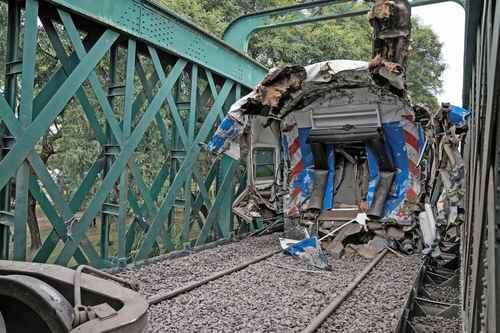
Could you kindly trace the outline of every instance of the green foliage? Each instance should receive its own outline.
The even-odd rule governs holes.
[[[437,36],[430,27],[421,25],[417,20],[413,20],[414,28],[412,35],[412,40],[408,66],[408,74],[409,80],[408,85],[411,96],[414,103],[428,106],[433,110],[437,110],[438,106],[438,102],[435,96],[441,91],[442,85],[442,75],[446,67],[441,58],[442,45]]]

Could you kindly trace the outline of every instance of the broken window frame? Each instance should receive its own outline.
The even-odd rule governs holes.
[[[277,155],[276,148],[272,147],[255,147],[252,151],[253,163],[252,168],[253,166],[253,172],[255,180],[259,181],[274,180],[276,176],[276,157]],[[271,162],[262,163],[258,163],[257,160],[257,154],[259,151],[270,152],[272,153],[272,157]],[[272,167],[272,175],[270,176],[258,176],[258,168],[262,166],[268,166],[271,165]]]

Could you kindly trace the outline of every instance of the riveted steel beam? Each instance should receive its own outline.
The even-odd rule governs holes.
[[[198,144],[194,144],[187,153],[180,167],[178,172],[171,183],[169,190],[164,199],[158,214],[148,231],[136,257],[136,260],[141,260],[147,258],[152,248],[153,242],[160,230],[162,223],[169,215],[172,209],[178,192],[184,183],[186,178],[190,176],[197,163],[196,158],[202,147]],[[218,96],[215,100],[213,105],[198,133],[194,141],[198,143],[203,142],[207,139],[214,125],[218,115],[219,108],[221,108],[232,89],[234,85],[233,81],[227,80]]]
[[[266,68],[244,54],[228,45],[223,41],[176,14],[161,6],[158,1],[150,0],[120,0],[118,6],[116,0],[89,1],[85,0],[43,0],[85,17],[101,25],[109,27],[142,40],[158,48],[199,64],[223,76],[234,80],[248,87],[253,88],[267,72]]]
[[[308,24],[338,19],[355,16],[364,15],[369,12],[367,6],[357,6],[352,10],[325,15],[314,15],[305,10],[337,5],[352,2],[351,0],[320,0],[300,4],[272,9],[241,16],[235,19],[226,29],[223,39],[229,44],[242,52],[247,53],[250,39],[253,34],[259,30],[298,25]],[[414,0],[409,2],[412,7],[422,6],[445,2],[455,2],[464,8],[464,0]]]

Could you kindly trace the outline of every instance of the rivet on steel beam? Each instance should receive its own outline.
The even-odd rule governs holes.
[[[8,76],[17,75],[22,73],[22,60],[20,59],[16,59],[18,60],[11,61],[6,63],[6,73],[4,73]]]

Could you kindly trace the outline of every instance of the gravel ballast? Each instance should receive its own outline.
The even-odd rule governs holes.
[[[260,237],[252,237],[240,241],[219,246],[189,255],[175,258],[169,258],[135,267],[128,268],[120,272],[116,273],[117,276],[139,282],[140,286],[140,293],[146,296],[150,296],[157,293],[169,291],[189,283],[200,280],[215,272],[221,271],[235,266],[253,258],[270,252],[279,249],[279,237],[282,235],[277,233]]]
[[[161,303],[150,308],[149,317],[153,332],[259,332],[292,332],[301,330],[338,294],[347,287],[350,281],[368,264],[370,260],[354,257],[331,261],[333,272],[318,271],[314,273],[296,271],[302,269],[311,269],[302,262],[281,253],[264,261],[251,266],[244,270],[224,277],[170,300]]]
[[[427,316],[423,317],[414,317],[413,323],[418,332],[433,333],[458,333],[462,332],[462,327],[461,320],[457,319],[450,319],[437,316]]]
[[[430,294],[432,300],[440,302],[443,302],[453,304],[457,304],[459,303],[459,299],[458,288],[446,287],[442,287],[430,285],[426,285],[428,286],[425,286],[426,291]]]
[[[401,258],[388,253],[382,260],[357,287],[353,292],[340,306],[333,315],[329,317],[317,331],[324,332],[392,332],[398,324],[402,311],[418,273],[421,263],[420,257],[416,256]]]
[[[280,253],[242,270],[208,283],[189,292],[149,307],[150,332],[300,332],[331,302],[340,294],[371,261],[356,255],[344,255],[340,260],[327,257],[332,267],[332,272],[315,270],[298,259]],[[401,312],[414,281],[420,264],[419,257],[398,258],[389,252],[318,331],[341,332],[387,332],[396,326]],[[141,283],[141,293],[146,296],[173,290],[272,251],[279,249],[278,233],[220,246],[182,257],[171,258],[127,269],[116,274],[122,277],[137,280]]]

